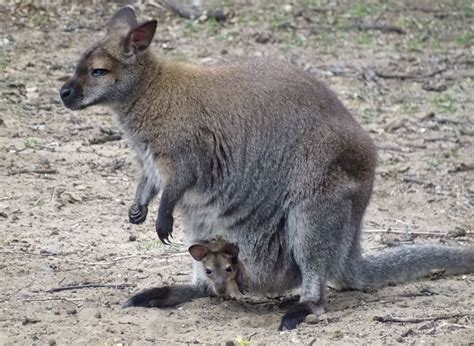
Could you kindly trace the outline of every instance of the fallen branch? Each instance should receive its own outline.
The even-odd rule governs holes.
[[[401,74],[396,73],[390,74],[392,73],[386,73],[379,71],[375,71],[376,75],[381,78],[388,79],[399,79],[403,80],[407,79],[422,80],[428,78],[434,77],[438,74],[445,72],[448,68],[442,68],[435,70],[427,74],[422,75],[418,74],[407,74],[399,73]]]
[[[57,292],[61,291],[78,289],[89,288],[100,288],[104,287],[113,288],[120,288],[118,289],[129,287],[134,287],[137,285],[133,284],[86,284],[82,285],[77,285],[61,287],[53,288],[45,292]]]
[[[380,31],[384,33],[389,33],[391,32],[396,33],[402,35],[407,33],[402,29],[398,27],[389,25],[377,24],[373,24],[369,25],[357,25],[353,27],[361,31]]]
[[[429,321],[434,321],[455,318],[459,318],[473,315],[469,313],[455,313],[451,314],[440,315],[431,317],[414,318],[410,318],[392,317],[391,315],[381,316],[374,316],[374,320],[379,322],[388,323],[419,323]]]

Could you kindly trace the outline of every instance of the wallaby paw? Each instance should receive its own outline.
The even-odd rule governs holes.
[[[156,231],[161,242],[168,245],[172,243],[170,242],[169,238],[171,236],[172,238],[172,233],[173,223],[174,221],[172,216],[163,217],[160,215],[158,215],[158,218],[155,224]]]
[[[307,304],[303,303],[297,303],[288,310],[282,318],[282,320],[278,329],[280,331],[290,330],[294,329],[301,323],[305,321],[306,316],[312,313],[311,309]]]
[[[141,206],[137,204],[133,204],[130,208],[128,213],[129,217],[129,222],[133,224],[139,224],[143,223],[146,219],[146,218],[148,211],[148,207],[145,205]]]

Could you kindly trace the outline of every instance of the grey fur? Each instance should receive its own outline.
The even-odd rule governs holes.
[[[474,268],[474,251],[472,247],[460,248],[437,245],[417,245],[398,248],[369,257],[363,255],[360,245],[362,219],[371,195],[376,163],[375,147],[368,135],[356,122],[332,91],[309,74],[278,61],[264,60],[244,61],[234,64],[206,67],[162,61],[143,48],[129,56],[123,50],[124,33],[110,34],[83,57],[73,78],[65,85],[73,90],[65,103],[69,108],[80,109],[95,103],[82,104],[85,95],[102,95],[94,99],[111,106],[115,110],[132,146],[144,164],[144,177],[139,186],[131,213],[139,220],[144,221],[146,202],[154,197],[154,191],[161,190],[161,201],[156,227],[161,240],[166,241],[172,230],[174,209],[178,209],[185,224],[185,234],[190,244],[195,240],[222,237],[241,248],[239,257],[245,267],[249,289],[254,292],[279,293],[301,287],[300,303],[294,306],[283,318],[280,329],[293,329],[309,313],[321,313],[325,307],[324,291],[328,280],[342,288],[356,289],[421,278],[435,268],[444,268],[455,274],[472,272]],[[206,279],[195,265],[193,286],[157,288],[140,293],[129,300],[126,306],[168,306],[208,294]],[[114,64],[121,76],[116,83],[102,83],[99,89],[85,82],[75,91],[85,67],[96,56],[106,59],[102,49],[115,56]],[[155,29],[149,25],[147,35]]]

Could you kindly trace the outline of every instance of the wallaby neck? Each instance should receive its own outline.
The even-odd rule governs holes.
[[[111,106],[113,110],[117,113],[121,124],[126,129],[138,129],[137,125],[142,125],[145,118],[149,116],[148,112],[152,109],[156,110],[158,108],[152,106],[160,97],[163,88],[162,78],[163,62],[152,54],[147,52],[140,59],[136,72],[133,77],[133,82],[130,88],[123,94],[121,99],[114,102]]]

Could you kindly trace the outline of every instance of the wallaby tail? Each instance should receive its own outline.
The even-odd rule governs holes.
[[[462,247],[426,244],[428,245],[410,245],[395,247],[378,254],[370,256],[364,256],[359,253],[353,255],[347,262],[348,264],[344,270],[342,280],[343,288],[357,289],[361,289],[369,287],[378,287],[390,284],[419,279],[428,276],[432,270],[437,269],[446,270],[446,274],[461,274],[474,272],[474,247],[470,246]]]

